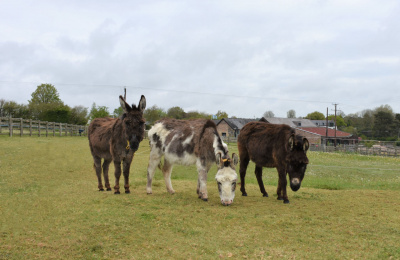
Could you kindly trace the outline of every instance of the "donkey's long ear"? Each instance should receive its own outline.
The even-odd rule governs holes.
[[[303,141],[303,149],[305,153],[309,148],[309,142],[307,138],[304,138]]]
[[[295,138],[293,133],[289,138],[288,143],[289,148],[291,151],[295,148],[294,147]]]
[[[143,111],[146,107],[146,99],[144,95],[142,95],[140,100],[139,103],[138,107],[140,111]]]
[[[238,155],[236,153],[232,153],[232,159],[235,166],[238,164],[239,160]]]
[[[222,155],[219,151],[216,155],[216,161],[217,165],[223,165],[222,159]]]
[[[129,112],[131,109],[130,105],[125,102],[124,98],[120,95],[119,98],[120,103],[122,108],[125,113]]]

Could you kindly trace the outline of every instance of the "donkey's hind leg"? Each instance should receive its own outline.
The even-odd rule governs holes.
[[[98,178],[98,187],[99,191],[104,191],[103,185],[102,183],[101,170],[102,172],[101,163],[101,158],[96,156],[93,156],[94,162],[94,166],[97,178]]]
[[[111,191],[111,187],[109,181],[109,177],[108,173],[109,169],[109,166],[112,160],[108,159],[104,159],[103,166],[103,172],[105,184],[105,187],[107,191]]]
[[[172,194],[176,193],[175,192],[172,186],[171,179],[171,174],[173,166],[164,158],[164,162],[163,169],[162,169],[166,186],[168,192]]]
[[[150,155],[148,167],[147,172],[147,184],[146,191],[147,189],[147,194],[152,194],[152,181],[154,177],[156,169],[160,164],[161,156],[159,149],[156,148],[152,148]]]

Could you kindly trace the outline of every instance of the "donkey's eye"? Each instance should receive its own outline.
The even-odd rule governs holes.
[[[221,186],[221,182],[217,182],[219,186],[220,184]]]

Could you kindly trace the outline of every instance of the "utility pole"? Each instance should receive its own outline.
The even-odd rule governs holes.
[[[326,119],[326,133],[325,146],[327,150],[328,142],[328,108],[327,106]]]
[[[126,87],[124,87],[124,99],[126,102]]]
[[[337,119],[336,121],[337,113],[337,106],[338,104],[336,103],[334,104],[335,108],[335,119],[334,121],[335,125],[334,140],[334,148],[336,151],[337,142],[336,137],[337,139],[337,132],[336,134],[337,126]]]

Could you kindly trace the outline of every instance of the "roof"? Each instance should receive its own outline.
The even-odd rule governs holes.
[[[232,129],[237,130],[238,128],[238,130],[242,129],[244,125],[250,122],[257,121],[260,119],[253,119],[235,118],[222,118],[217,124],[217,126],[220,122],[225,121]]]
[[[313,133],[322,136],[326,136],[326,128],[324,127],[298,127],[295,129],[298,129]],[[352,134],[345,132],[337,130],[336,131],[336,137],[348,137],[352,136]],[[333,129],[328,128],[328,137],[334,137],[335,135],[335,130]]]
[[[265,118],[267,121],[268,122],[272,124],[285,124],[290,126],[291,127],[316,127],[316,123],[315,125],[311,120],[307,119],[291,118]]]

